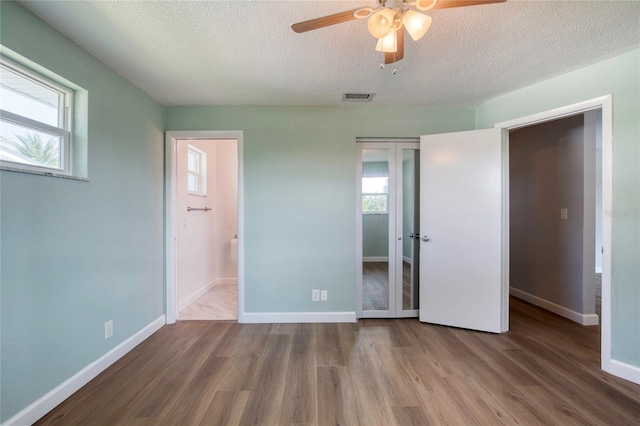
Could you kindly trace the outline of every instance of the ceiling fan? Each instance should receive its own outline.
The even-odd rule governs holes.
[[[414,41],[418,40],[428,31],[433,18],[410,8],[413,6],[420,11],[424,11],[440,9],[501,3],[508,0],[391,0],[377,0],[380,4],[376,9],[366,6],[331,15],[293,24],[292,29],[297,33],[301,33],[357,19],[368,18],[368,29],[371,35],[378,39],[376,50],[384,53],[384,64],[391,64],[404,58],[404,27]]]

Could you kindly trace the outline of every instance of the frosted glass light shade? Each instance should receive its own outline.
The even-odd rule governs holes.
[[[379,39],[386,36],[389,32],[393,25],[395,14],[395,10],[385,8],[371,15],[368,21],[368,30],[372,36]]]
[[[432,18],[431,17],[415,11],[411,10],[407,10],[404,15],[402,21],[407,31],[411,37],[414,41],[418,41],[428,30],[432,22]]]
[[[379,38],[376,46],[376,50],[380,52],[390,53],[397,51],[397,35],[395,29],[391,29],[387,35],[381,38]]]

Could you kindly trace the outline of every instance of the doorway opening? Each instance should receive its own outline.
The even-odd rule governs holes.
[[[419,246],[419,169],[420,165],[419,144],[418,140],[382,140],[359,140],[357,142],[357,242],[358,252],[357,289],[358,317],[363,318],[397,318],[418,316],[419,286],[418,278],[419,270],[418,254]]]
[[[602,265],[602,185],[601,179],[602,127],[602,110],[597,109],[515,130],[509,134],[510,230],[510,294],[583,325],[598,325],[600,313],[600,288]]]
[[[177,139],[176,209],[178,226],[176,230],[178,320],[237,320],[237,141],[233,139]]]
[[[601,148],[597,155],[598,173],[600,182],[598,218],[601,242],[595,243],[595,247],[601,246],[600,254],[594,262],[594,271],[601,284],[601,301],[600,324],[601,343],[600,358],[602,369],[617,376],[632,380],[632,373],[612,360],[611,353],[611,228],[612,224],[611,215],[604,214],[612,209],[612,180],[613,110],[611,94],[575,104],[495,124],[494,127],[514,131],[521,128],[582,114],[596,110],[600,110],[600,120],[595,122],[600,125]],[[599,263],[596,267],[595,261]]]
[[[166,276],[166,309],[167,323],[171,324],[178,320],[237,320],[242,323],[243,315],[243,213],[242,132],[204,131],[166,132]]]

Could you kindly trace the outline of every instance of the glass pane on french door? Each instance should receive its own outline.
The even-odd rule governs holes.
[[[362,149],[362,251],[363,255],[362,274],[362,310],[367,311],[388,311],[390,307],[389,231],[389,215],[390,211],[389,188],[390,181],[389,168],[389,149]]]
[[[419,149],[402,149],[402,203],[401,207],[402,223],[402,257],[401,261],[402,303],[402,311],[419,310],[419,251],[420,247],[419,232],[419,164],[420,158]]]

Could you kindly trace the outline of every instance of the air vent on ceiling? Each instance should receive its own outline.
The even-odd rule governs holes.
[[[371,101],[373,97],[376,94],[368,93],[344,93],[342,99],[344,101],[366,102]]]

